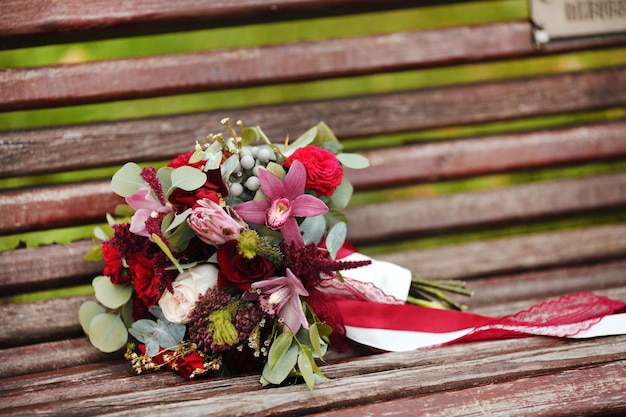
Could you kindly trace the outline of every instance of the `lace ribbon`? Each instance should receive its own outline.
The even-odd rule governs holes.
[[[626,334],[626,303],[588,292],[567,295],[557,299],[544,302],[512,315],[498,318],[451,310],[438,310],[405,304],[411,277],[410,271],[391,263],[372,260],[372,265],[349,271],[350,277],[344,277],[344,283],[337,283],[336,279],[323,280],[321,287],[338,295],[337,303],[342,316],[348,338],[371,347],[388,351],[403,351],[432,346],[469,341],[530,336],[535,335],[556,337],[579,338]],[[363,254],[349,254],[362,260]]]

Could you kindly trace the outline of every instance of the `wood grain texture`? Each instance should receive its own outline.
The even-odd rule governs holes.
[[[397,200],[347,208],[344,212],[349,221],[348,240],[356,244],[362,244],[366,242],[381,242],[423,234],[453,230],[457,231],[471,228],[524,222],[544,218],[554,218],[571,214],[606,209],[618,209],[626,207],[626,174],[613,174],[601,176],[557,181],[540,182],[474,192],[453,194],[444,196]]]
[[[0,292],[4,295],[43,289],[67,287],[74,285],[87,284],[96,276],[102,273],[103,263],[99,262],[86,261],[82,258],[92,249],[93,245],[92,241],[78,241],[63,245],[47,245],[39,247],[0,252]]]
[[[271,46],[167,55],[42,67],[8,69],[0,73],[0,111],[9,111],[141,98],[313,80],[346,76],[352,76],[472,62],[484,62],[495,59],[514,58],[545,54],[545,50],[535,50],[530,43],[531,29],[529,22],[511,22],[468,27],[447,28],[439,30],[404,32],[371,36],[343,38],[311,42],[300,42]],[[615,46],[617,37],[587,38],[587,43],[579,41],[580,48]],[[626,35],[621,35],[621,43],[626,46]],[[557,50],[561,52],[569,49],[562,45]]]
[[[334,365],[336,371],[329,381],[319,384],[312,395],[304,385],[289,386],[271,390],[245,389],[241,393],[237,388],[220,390],[210,389],[201,382],[184,386],[184,390],[178,385],[153,390],[149,396],[142,389],[117,395],[67,399],[63,403],[66,407],[66,415],[104,414],[109,415],[156,415],[185,416],[286,415],[303,414],[370,403],[438,392],[444,390],[455,390],[505,382],[536,375],[556,373],[569,369],[598,365],[611,361],[624,360],[626,337],[621,336],[578,342],[560,343],[549,347],[531,349],[512,353],[498,352],[494,355],[476,359],[470,354],[478,350],[481,343],[464,345],[465,359],[430,365],[425,363],[416,366],[406,365],[396,368],[385,366],[378,372],[341,376],[342,364]],[[28,410],[34,413],[55,413],[61,403],[49,403],[20,408],[6,409],[8,413]],[[349,369],[358,371],[358,364],[347,363]],[[230,387],[237,379],[221,380]],[[383,360],[384,356],[394,354],[382,354],[373,360]],[[415,351],[410,354],[420,357],[423,351]],[[244,378],[243,385],[249,380]]]
[[[462,279],[524,271],[553,268],[563,265],[582,265],[604,260],[625,259],[626,225],[610,225],[584,229],[534,234],[512,238],[499,238],[442,247],[416,250],[408,250],[376,255],[376,258],[401,265],[423,276],[433,279]]]
[[[607,108],[626,105],[626,68],[614,68],[591,72],[585,72],[431,89],[330,100],[273,105],[256,108],[221,110],[187,115],[81,125],[49,129],[11,132],[0,134],[0,177],[26,175],[126,163],[130,154],[138,162],[166,159],[185,151],[198,140],[203,140],[208,134],[225,131],[219,121],[225,117],[243,121],[247,126],[260,125],[272,141],[281,142],[288,136],[294,138],[321,121],[325,121],[340,139],[405,132],[454,125],[454,126],[568,112]]]
[[[413,184],[426,181],[435,181],[495,173],[588,162],[626,156],[626,122],[616,122],[557,129],[543,130],[524,133],[497,135],[486,137],[434,142],[361,151],[360,153],[369,159],[370,165],[366,170],[355,170],[347,169],[343,172],[357,190],[372,188],[384,188],[401,184]]]
[[[377,403],[343,410],[337,410],[311,415],[317,417],[377,416],[396,417],[411,417],[417,415],[439,416],[484,415],[494,416],[585,415],[599,413],[617,415],[626,411],[623,401],[626,388],[626,370],[623,364],[612,363],[573,371],[569,370],[547,375],[522,378],[513,381],[486,385],[458,391],[447,391],[421,396]]]
[[[114,0],[95,0],[87,3],[79,0],[4,0],[0,5],[0,13],[3,17],[0,27],[0,48],[12,48],[36,45],[158,33],[249,24],[367,12],[442,3],[446,0],[390,0],[382,4],[374,0],[361,1],[357,4],[349,0],[282,0],[269,3],[262,0],[232,0],[224,1],[202,0],[180,0],[175,3],[165,0],[141,0],[120,3]]]

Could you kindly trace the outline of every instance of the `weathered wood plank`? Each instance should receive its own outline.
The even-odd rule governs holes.
[[[215,1],[209,0],[181,0],[174,3],[164,0],[139,0],[122,4],[113,0],[95,0],[87,3],[77,0],[32,1],[28,0],[4,0],[0,5],[0,13],[3,17],[0,27],[0,48],[11,48],[45,44],[111,38],[198,29],[271,22],[304,18],[308,19],[316,17],[387,10],[445,2],[441,0],[412,1],[402,0],[390,0],[383,4],[374,0],[359,1],[358,5],[348,0],[285,0],[275,1],[270,4],[264,1],[246,0]]]
[[[435,248],[400,251],[392,253],[375,255],[377,259],[389,261],[405,267],[423,276],[433,279],[461,279],[556,267],[560,265],[581,265],[607,259],[624,259],[626,239],[626,225],[610,225],[590,228],[534,234],[512,238],[501,238]]]
[[[345,175],[357,189],[389,187],[404,183],[409,184],[425,181],[436,181],[469,176],[578,163],[623,157],[626,153],[626,143],[623,139],[626,135],[626,122],[616,122],[530,132],[418,144],[361,151],[360,153],[369,159],[371,165],[365,170],[345,170]]]
[[[350,223],[348,239],[356,244],[371,241],[379,242],[424,233],[449,230],[457,230],[553,217],[608,208],[626,207],[626,174],[614,174],[610,175],[557,181],[533,183],[503,188],[433,197],[393,201],[346,208],[345,213]]]
[[[84,335],[78,320],[78,310],[83,301],[94,298],[90,296],[79,296],[46,300],[27,303],[19,303],[0,305],[0,313],[4,318],[4,323],[0,330],[0,348],[5,348],[53,340],[57,340]]]
[[[375,416],[402,417],[411,417],[416,415],[441,416],[462,416],[487,415],[491,416],[566,415],[618,414],[626,412],[626,405],[623,400],[626,389],[626,370],[623,363],[612,363],[595,367],[564,371],[552,374],[525,378],[455,391],[444,391],[428,395],[383,402],[311,415],[317,417]]]
[[[377,372],[344,376],[333,376],[330,381],[319,384],[313,395],[303,384],[268,390],[246,390],[242,392],[213,393],[205,388],[204,382],[186,385],[184,390],[177,386],[152,390],[150,396],[141,390],[115,395],[63,400],[68,415],[79,415],[101,413],[105,412],[109,415],[135,415],[140,414],[178,416],[212,415],[229,416],[251,414],[262,416],[302,414],[358,405],[368,402],[385,401],[448,390],[455,390],[515,380],[520,378],[606,363],[626,359],[626,337],[621,336],[583,341],[562,341],[550,347],[533,349],[511,353],[498,352],[491,356],[474,359],[471,354],[483,343],[463,345],[465,358],[441,364],[402,365],[398,368],[384,367]],[[20,409],[8,409],[7,412],[26,411],[44,413],[59,410],[59,403],[48,403]],[[361,361],[346,363],[347,367],[358,372]],[[393,356],[397,354],[382,354],[363,361],[379,361],[386,356]],[[421,358],[423,351],[409,352]],[[332,365],[339,373],[343,364]]]
[[[356,244],[453,229],[464,229],[480,225],[494,225],[582,212],[620,208],[626,206],[626,174],[619,173],[593,177],[549,182],[541,182],[475,192],[406,200],[400,200],[346,208],[345,213],[351,223],[348,238]],[[111,192],[108,180],[42,189],[31,189],[0,194],[0,209],[7,214],[0,219],[0,231],[4,234],[82,224],[99,223],[103,221],[106,213],[111,213],[123,200]]]
[[[529,41],[531,29],[529,22],[508,22],[485,25],[345,38],[271,46],[156,56],[43,67],[6,69],[0,73],[0,111],[8,111],[71,105],[254,86],[415,69],[427,67],[544,54],[544,50],[535,50]],[[612,46],[616,37],[588,38],[588,46],[601,47],[603,40]],[[621,35],[621,40],[626,46],[626,35]],[[561,46],[559,51],[568,49]]]
[[[49,245],[36,248],[18,249],[11,251],[0,252],[0,291],[3,296],[15,293],[89,283],[97,275],[102,273],[103,262],[87,262],[83,258],[91,249],[94,244],[90,241],[77,241],[69,244],[59,245]]]
[[[0,194],[0,207],[7,210],[5,215],[0,223],[0,234],[7,234],[75,225],[87,224],[96,222],[100,223],[105,220],[104,213],[113,213],[116,206],[125,202],[122,198],[111,192],[110,182],[93,182],[54,186],[4,193]]]
[[[387,134],[453,125],[460,125],[533,116],[606,108],[626,105],[626,68],[615,68],[592,72],[584,72],[443,88],[412,91],[321,101],[281,104],[257,108],[222,110],[187,115],[102,123],[47,129],[0,133],[0,173],[2,177],[60,171],[125,163],[132,154],[136,162],[167,159],[189,148],[197,140],[202,140],[210,132],[224,131],[219,122],[225,115],[233,120],[243,120],[247,126],[260,125],[273,141],[281,142],[287,136],[294,138],[321,120],[325,121],[342,140],[371,135]]]

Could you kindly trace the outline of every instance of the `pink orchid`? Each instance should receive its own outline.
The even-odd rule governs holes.
[[[136,211],[131,220],[130,228],[130,232],[141,236],[150,237],[150,234],[146,228],[146,221],[151,217],[155,217],[162,213],[168,213],[174,210],[169,204],[163,205],[159,201],[155,200],[149,187],[142,187],[132,195],[126,198],[126,203],[136,210]]]
[[[256,200],[245,202],[235,207],[238,214],[247,222],[253,224],[264,224],[272,230],[280,230],[287,244],[295,243],[303,246],[303,239],[295,217],[314,216],[325,214],[328,210],[326,204],[313,195],[305,194],[306,172],[304,165],[299,161],[295,159],[283,181],[265,169],[259,169],[259,178],[261,185],[261,190],[268,200]]]
[[[302,302],[300,296],[309,296],[300,279],[293,274],[290,269],[286,268],[286,276],[282,277],[276,277],[261,281],[256,282],[251,285],[250,293],[245,294],[247,299],[251,295],[258,294],[259,305],[264,313],[272,317],[277,316],[285,323],[284,331],[291,331],[296,334],[301,326],[308,330],[308,322],[302,307]]]

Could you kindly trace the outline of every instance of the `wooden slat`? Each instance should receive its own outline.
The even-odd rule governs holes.
[[[138,0],[120,3],[114,0],[95,0],[88,2],[77,0],[3,0],[0,4],[0,15],[4,17],[0,23],[0,49],[45,44],[160,33],[174,31],[231,26],[287,20],[387,10],[447,2],[439,0],[390,0],[383,3],[375,0],[366,0],[355,3],[349,0],[281,0],[270,3],[253,0],[234,0],[224,1],[202,0],[179,0],[174,3],[166,0]]]
[[[425,277],[433,279],[461,279],[548,268],[566,265],[580,265],[608,259],[623,259],[626,255],[626,225],[611,225],[548,233],[541,233],[511,238],[501,238],[435,248],[399,251],[393,253],[376,255],[377,259],[389,261],[405,267]]]
[[[616,122],[583,126],[460,140],[446,141],[386,148],[359,152],[370,160],[370,166],[364,170],[345,170],[345,175],[357,189],[380,188],[426,181],[436,181],[469,176],[578,163],[626,156],[626,122]]]
[[[0,252],[0,293],[4,296],[15,293],[62,287],[90,283],[93,278],[102,273],[103,262],[87,262],[83,258],[92,248],[94,244],[90,241],[79,241],[61,245],[48,245],[35,248],[19,249],[11,251]]]
[[[0,225],[0,234],[8,234],[31,230],[48,229],[64,226],[85,224],[105,221],[103,213],[112,213],[117,205],[123,203],[123,199],[111,192],[110,182],[93,182],[33,189],[25,191],[11,192],[0,194],[0,207],[8,209]]]
[[[356,244],[367,242],[378,242],[422,234],[442,231],[467,229],[473,227],[481,227],[553,217],[602,209],[626,207],[626,174],[612,174],[601,176],[557,181],[541,182],[467,193],[461,193],[435,197],[394,201],[347,208],[345,212],[349,222],[348,239]]]
[[[626,254],[626,226],[608,226],[588,229],[508,238],[430,249],[401,252],[376,256],[377,259],[386,260],[408,267],[413,271],[429,278],[458,278],[462,279],[480,276],[544,269],[551,267],[575,265],[610,258],[623,258]],[[79,336],[82,331],[78,322],[77,311],[83,301],[93,297],[81,296],[28,303],[0,306],[0,314],[6,319],[0,331],[0,346],[7,347],[44,340],[57,340],[67,337]],[[583,289],[592,290],[616,286],[625,287],[626,283],[619,275],[624,265],[617,264],[606,270],[602,268],[590,269],[589,284]],[[494,295],[498,297],[520,290],[515,280],[503,279]],[[581,279],[563,280],[558,288],[562,292],[555,295],[581,290]],[[530,289],[527,294],[518,294],[518,298],[509,296],[506,302],[543,296],[538,289]],[[28,275],[37,275],[37,264]],[[490,290],[486,289],[481,296],[489,298]],[[598,281],[593,277],[598,273]]]
[[[287,136],[294,138],[320,121],[325,121],[342,140],[370,135],[387,134],[454,125],[460,125],[552,114],[614,107],[626,105],[626,68],[615,68],[592,72],[584,72],[452,87],[322,101],[280,104],[258,108],[223,110],[178,116],[92,124],[50,129],[11,132],[0,135],[0,177],[52,172],[125,163],[132,154],[136,162],[165,159],[188,149],[195,141],[204,139],[208,134],[225,131],[219,122],[224,117],[243,121],[247,126],[260,125],[270,138],[280,143]]]
[[[370,404],[346,409],[314,414],[315,417],[325,417],[370,416],[381,415],[399,417],[411,417],[416,415],[416,409],[420,415],[437,416],[458,416],[479,415],[502,416],[555,415],[567,415],[618,414],[626,412],[626,405],[623,401],[623,395],[626,390],[626,370],[623,363],[610,364],[576,370],[569,370],[552,374],[525,378],[456,391],[444,391],[428,395]]]
[[[473,298],[460,300],[467,304],[472,311],[483,306],[497,305],[531,299],[536,299],[548,297],[557,297],[565,294],[583,291],[603,291],[618,287],[626,287],[626,260],[619,260],[611,262],[595,263],[582,265],[535,271],[492,276],[485,278],[472,280],[467,284],[474,292]]]
[[[511,22],[469,27],[448,28],[439,30],[407,32],[370,36],[345,38],[262,47],[157,56],[46,67],[8,69],[0,73],[0,111],[20,110],[189,93],[194,92],[313,80],[472,62],[483,62],[494,59],[529,56],[547,52],[534,50],[530,43],[531,29],[529,22]],[[626,34],[618,36],[587,39],[575,46],[592,47],[612,46],[619,42],[626,46]],[[561,45],[558,51],[569,50]]]
[[[415,366],[385,367],[378,372],[346,376],[337,376],[317,386],[313,395],[303,384],[270,390],[220,391],[208,390],[204,383],[189,384],[182,392],[180,386],[151,390],[148,396],[144,390],[136,390],[118,395],[63,400],[66,415],[80,415],[100,413],[104,406],[110,416],[136,415],[201,416],[213,415],[220,416],[253,415],[265,416],[302,414],[375,402],[448,390],[462,389],[476,386],[509,381],[540,374],[545,374],[626,359],[626,337],[621,336],[580,342],[560,343],[552,347],[507,353],[499,352],[494,356],[476,359],[471,355],[478,350],[481,344],[464,345],[466,358],[449,363],[432,365],[425,363]],[[44,413],[59,409],[60,403],[34,405],[23,409],[9,409],[8,412],[26,411]],[[350,363],[346,367],[358,372],[360,364]],[[412,355],[422,357],[424,351],[414,351]],[[380,361],[384,354],[373,360]],[[224,380],[229,386],[233,381]],[[198,398],[200,392],[204,397]]]
[[[626,156],[626,141],[622,140],[626,132],[626,121],[521,134],[507,135],[406,146],[400,149],[395,147],[363,152],[370,160],[371,166],[365,170],[346,170],[346,175],[357,190],[373,187],[391,186],[420,181],[430,181],[548,166],[596,161]],[[104,215],[124,200],[113,196],[108,180],[87,183],[53,187],[43,191],[37,188],[0,194],[0,210],[8,214],[0,219],[0,233],[6,234],[65,225],[104,221]]]
[[[94,299],[92,296],[78,296],[39,301],[27,303],[20,303],[0,305],[0,312],[4,318],[3,326],[0,330],[0,349],[17,346],[81,336],[83,332],[78,320],[78,310],[83,301]]]

